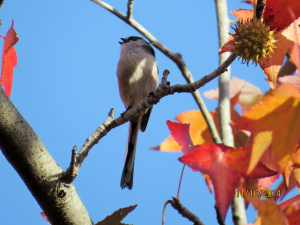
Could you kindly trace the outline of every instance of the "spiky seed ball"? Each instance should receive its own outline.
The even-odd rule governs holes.
[[[233,50],[234,53],[242,59],[242,63],[247,62],[247,66],[251,60],[257,65],[257,61],[262,61],[262,57],[267,58],[265,57],[270,57],[270,53],[275,51],[273,49],[278,47],[274,43],[278,42],[274,38],[274,31],[270,31],[270,27],[264,24],[262,19],[258,20],[249,18],[245,21],[238,21],[238,23],[234,29],[235,33],[233,34],[234,40],[233,44],[235,47]]]

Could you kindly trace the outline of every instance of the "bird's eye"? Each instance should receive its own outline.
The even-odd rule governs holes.
[[[132,38],[132,41],[136,41],[137,39],[136,38]]]

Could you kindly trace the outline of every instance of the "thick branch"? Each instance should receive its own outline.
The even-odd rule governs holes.
[[[93,224],[88,213],[76,192],[75,187],[71,184],[62,183],[61,178],[63,171],[51,156],[36,133],[18,111],[12,103],[7,97],[1,86],[0,88],[0,147],[8,162],[12,165],[24,182],[29,190],[45,213],[52,224],[61,225],[71,225]]]
[[[156,38],[137,22],[133,18],[128,19],[125,15],[115,9],[111,6],[104,2],[99,0],[91,0],[101,6],[115,15],[135,29],[150,41],[153,45],[174,62],[176,63],[182,74],[188,83],[194,83],[193,77],[186,65],[180,53],[174,53],[169,49],[158,41]],[[202,113],[204,118],[208,125],[209,130],[211,134],[213,141],[217,143],[222,143],[218,133],[215,125],[212,118],[203,101],[198,90],[192,93],[195,100]]]
[[[207,83],[226,71],[228,66],[235,60],[236,56],[232,53],[225,62],[217,69],[208,75],[193,83],[189,84],[182,85],[178,84],[173,86],[169,86],[169,82],[167,81],[167,77],[170,71],[166,70],[163,75],[162,81],[158,88],[152,93],[151,93],[144,99],[132,108],[127,111],[119,117],[113,120],[113,109],[110,111],[109,116],[99,128],[88,138],[79,152],[76,158],[76,166],[79,170],[79,168],[93,146],[98,143],[100,139],[104,136],[112,129],[123,124],[132,119],[136,117],[150,107],[159,102],[159,100],[168,95],[171,95],[175,93],[182,93],[180,92],[190,93],[194,92],[199,88],[203,86]],[[67,171],[71,170],[71,168],[68,168]]]

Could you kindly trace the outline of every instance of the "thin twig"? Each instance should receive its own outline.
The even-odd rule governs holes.
[[[77,155],[76,160],[76,167],[79,168],[93,146],[98,143],[100,139],[104,136],[112,129],[123,124],[142,113],[150,107],[158,103],[160,99],[168,95],[171,95],[175,93],[183,93],[181,92],[190,93],[195,92],[196,90],[226,71],[228,66],[234,61],[236,57],[235,54],[231,54],[225,62],[221,66],[211,73],[203,77],[197,81],[193,83],[181,85],[177,84],[170,87],[167,78],[169,73],[168,69],[164,71],[162,81],[158,88],[154,92],[150,93],[147,97],[137,104],[132,108],[128,110],[121,116],[115,119],[113,117],[114,111],[112,108],[108,117],[104,122],[103,125],[99,126],[95,132],[88,138],[81,149]],[[70,169],[68,167],[67,171]]]
[[[164,225],[164,218],[166,206],[170,203],[171,205],[172,201],[173,200],[168,200],[164,205],[163,209],[162,218],[162,225]]]
[[[193,77],[186,65],[180,53],[174,53],[169,49],[158,41],[156,38],[137,22],[132,18],[129,20],[125,15],[118,11],[108,4],[100,0],[91,0],[94,2],[115,15],[135,29],[150,41],[153,45],[174,62],[176,63],[187,83],[194,83]],[[192,94],[199,108],[200,109],[205,120],[208,125],[209,130],[213,140],[216,143],[222,143],[213,120],[202,99],[199,92],[195,90]]]
[[[76,177],[78,175],[79,169],[80,168],[76,167],[76,155],[77,147],[75,144],[72,150],[71,160],[70,165],[68,169],[64,174],[64,179],[66,183],[70,184]]]
[[[128,5],[127,16],[128,20],[131,20],[132,18],[132,12],[133,8],[134,0],[128,0],[128,2],[127,7]]]
[[[204,224],[199,218],[199,217],[192,213],[186,208],[185,208],[177,198],[173,197],[173,201],[171,201],[171,203],[172,207],[178,211],[182,216],[186,218],[192,222],[194,222],[194,225],[204,225]]]

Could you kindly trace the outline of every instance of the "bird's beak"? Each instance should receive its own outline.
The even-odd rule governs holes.
[[[124,42],[119,42],[121,45],[125,43],[127,41],[123,38],[119,38]]]

